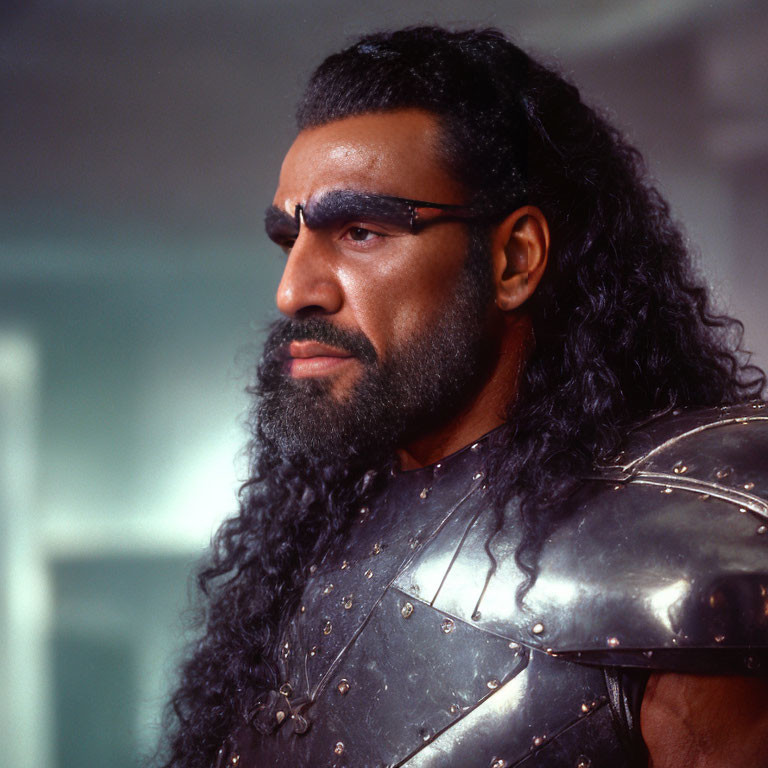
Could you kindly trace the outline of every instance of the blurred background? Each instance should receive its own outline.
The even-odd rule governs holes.
[[[292,109],[310,68],[362,31],[426,21],[457,25],[497,25],[579,82],[589,102],[604,106],[645,153],[653,173],[700,253],[700,263],[723,308],[745,320],[747,344],[760,364],[768,363],[765,302],[768,189],[768,3],[748,0],[515,0],[424,2],[213,0],[4,0],[0,4],[0,742],[4,764],[18,768],[81,768],[137,766],[160,737],[159,717],[184,633],[190,574],[221,518],[234,511],[247,400],[243,392],[263,329],[270,318],[281,262],[262,234],[262,213],[271,198],[282,156],[293,138]]]

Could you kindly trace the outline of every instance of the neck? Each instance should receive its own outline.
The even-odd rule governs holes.
[[[492,430],[505,423],[509,406],[516,396],[521,369],[532,346],[532,328],[528,316],[509,313],[503,316],[503,328],[497,355],[494,364],[479,391],[454,419],[447,424],[417,439],[398,451],[400,466],[403,470],[417,469],[434,463],[472,443]]]

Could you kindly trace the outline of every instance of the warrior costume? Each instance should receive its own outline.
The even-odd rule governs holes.
[[[259,715],[262,728],[243,726],[220,749],[217,765],[262,768],[277,766],[375,768],[383,767],[542,768],[626,768],[648,764],[639,728],[639,707],[650,670],[748,675],[765,674],[768,661],[768,413],[762,402],[732,407],[670,414],[653,420],[631,434],[622,454],[588,480],[566,501],[574,510],[547,540],[539,558],[539,576],[520,608],[514,596],[523,576],[513,557],[519,542],[516,502],[510,502],[502,520],[490,504],[483,458],[499,431],[431,467],[396,474],[380,497],[361,510],[343,548],[328,554],[312,571],[298,609],[280,649],[284,685],[272,693]]]

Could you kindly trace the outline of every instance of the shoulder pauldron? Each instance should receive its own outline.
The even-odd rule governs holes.
[[[492,514],[476,514],[444,527],[432,543],[400,573],[393,587],[448,614],[510,640],[558,656],[589,663],[709,672],[766,673],[768,641],[768,410],[762,401],[734,407],[668,414],[651,421],[631,434],[623,452],[586,482],[569,500],[565,522],[547,539],[539,559],[539,575],[520,608],[514,597],[523,576],[513,558],[519,542],[512,506],[502,530]]]

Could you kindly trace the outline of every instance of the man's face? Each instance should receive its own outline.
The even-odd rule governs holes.
[[[484,252],[477,238],[471,247],[467,223],[441,220],[414,231],[396,217],[353,202],[363,193],[458,205],[466,204],[466,194],[445,168],[439,157],[440,133],[436,119],[425,112],[410,110],[350,117],[301,132],[285,158],[267,227],[270,235],[286,251],[287,259],[277,295],[277,306],[287,320],[276,326],[267,344],[262,371],[262,425],[273,438],[318,452],[324,443],[341,443],[355,452],[355,434],[366,430],[392,432],[390,439],[397,442],[408,421],[428,421],[441,406],[456,407],[482,367],[490,278],[483,270]]]

